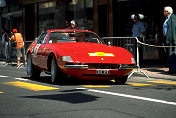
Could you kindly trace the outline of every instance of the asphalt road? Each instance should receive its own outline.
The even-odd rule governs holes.
[[[0,118],[176,118],[176,81],[162,80],[143,77],[138,77],[132,76],[132,78],[128,80],[126,85],[115,85],[113,81],[107,82],[95,82],[77,81],[71,80],[66,83],[62,85],[54,85],[50,83],[48,75],[42,73],[41,77],[37,80],[29,80],[26,75],[25,68],[18,69],[9,65],[5,67],[0,67]]]

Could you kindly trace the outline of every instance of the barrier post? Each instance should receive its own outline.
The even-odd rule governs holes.
[[[129,39],[134,39],[137,41],[135,42],[136,44],[135,43],[136,46],[135,48],[134,46],[134,42],[133,45],[134,50],[136,48],[136,64],[138,68],[137,69],[137,70],[132,71],[128,76],[129,79],[134,73],[141,73],[147,77],[148,78],[149,78],[147,74],[146,74],[142,71],[140,70],[139,59],[139,44],[138,43],[139,41],[137,37],[104,37],[101,39],[106,40],[104,39],[109,39],[109,41],[106,41],[109,42],[105,44],[109,44],[108,45],[112,43],[110,41],[111,39],[112,41],[113,46],[117,46],[118,45],[114,45],[114,42],[118,42],[119,41],[115,41],[112,39],[124,39],[122,40]],[[124,41],[122,42],[120,42],[120,46],[117,47],[121,47],[125,48],[122,46]],[[130,46],[133,44],[125,44],[128,46],[129,45]],[[131,49],[126,49],[130,52]]]
[[[137,67],[138,67],[137,70],[131,72],[128,77],[129,78],[135,73],[143,73],[143,75],[145,75],[148,79],[149,77],[147,74],[140,70],[139,59],[139,46],[138,41],[139,41],[137,37],[135,37],[135,38],[137,42],[137,47],[136,45],[137,51],[137,59],[136,57],[137,61],[136,59]]]

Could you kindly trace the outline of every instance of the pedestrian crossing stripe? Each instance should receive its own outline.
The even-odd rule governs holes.
[[[9,77],[7,76],[0,75],[1,78]]]
[[[127,83],[128,85],[137,86],[157,86],[155,85],[149,84],[141,83]]]
[[[167,84],[176,85],[176,82],[168,81],[148,81],[146,82],[156,83],[163,84]]]
[[[18,87],[30,90],[37,91],[45,90],[49,90],[60,89],[58,88],[52,87],[41,85],[29,83],[25,82],[16,81],[12,82],[6,82],[2,84],[11,85],[17,87]]]
[[[110,87],[112,86],[100,85],[79,85],[83,87],[89,87],[87,88],[92,87],[92,88],[95,87],[101,87],[99,88],[104,87]]]

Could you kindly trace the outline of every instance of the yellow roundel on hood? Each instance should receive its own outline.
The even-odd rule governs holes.
[[[112,53],[109,53],[99,52],[96,52],[92,53],[88,53],[90,57],[91,56],[113,56],[111,57],[116,56]]]

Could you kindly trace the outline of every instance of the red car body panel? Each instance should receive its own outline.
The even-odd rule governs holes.
[[[123,70],[111,69],[107,69],[111,72],[108,74],[98,74],[96,73],[97,69],[87,69],[89,70],[84,69],[80,70],[81,69],[63,69],[62,71],[66,74],[79,79],[90,80],[106,80],[110,79],[109,80],[124,76],[125,75],[131,72],[131,69],[127,70]],[[98,69],[101,70],[108,70],[106,69]]]
[[[56,50],[57,56],[71,56],[72,59],[77,61],[78,64],[78,62],[83,63],[111,63],[118,64],[116,63],[122,64],[131,63],[131,59],[132,55],[126,50],[122,48],[118,47],[108,47],[108,46],[104,44],[92,43],[81,43],[77,42],[79,43],[62,43],[52,44],[48,44],[48,46]],[[115,55],[113,56],[89,56],[89,53],[94,53],[96,52],[111,53]],[[103,57],[103,61],[102,59]]]
[[[73,77],[81,79],[110,79],[117,78],[123,76],[124,76],[132,71],[134,69],[130,68],[123,69],[117,68],[98,68],[94,67],[96,68],[83,67],[79,67],[73,68],[75,67],[65,66],[66,65],[77,65],[81,64],[90,65],[88,64],[94,65],[104,65],[102,66],[109,65],[131,65],[135,66],[136,64],[137,63],[131,61],[133,57],[132,55],[129,51],[125,49],[120,47],[108,46],[104,44],[97,43],[83,42],[70,42],[52,43],[48,43],[49,41],[49,36],[51,32],[67,31],[82,32],[94,33],[94,32],[83,30],[73,30],[57,29],[55,30],[48,30],[47,33],[47,39],[45,44],[38,44],[33,41],[30,45],[28,49],[27,54],[31,54],[32,56],[32,62],[35,66],[41,70],[49,72],[50,71],[48,67],[49,60],[49,56],[51,53],[55,56],[58,66],[62,72]],[[72,61],[70,62],[64,62],[59,59],[64,56],[68,56],[71,57]],[[98,73],[99,70],[102,73]]]

